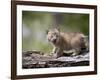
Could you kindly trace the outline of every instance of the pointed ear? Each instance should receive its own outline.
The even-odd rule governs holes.
[[[54,28],[59,32],[60,32],[60,28],[58,27]]]

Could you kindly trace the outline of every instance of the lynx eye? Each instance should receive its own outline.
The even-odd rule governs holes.
[[[55,35],[57,35],[57,33],[52,33]]]
[[[59,37],[57,34],[56,37]]]

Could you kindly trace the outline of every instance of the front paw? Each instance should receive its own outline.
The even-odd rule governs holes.
[[[56,53],[52,55],[56,58],[58,58],[62,56],[61,52],[60,54]]]
[[[59,56],[55,53],[52,52],[50,55],[53,57],[51,58],[58,58]]]

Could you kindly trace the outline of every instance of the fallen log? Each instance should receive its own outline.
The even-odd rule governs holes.
[[[43,68],[58,67],[65,67],[80,66],[88,66],[89,64],[89,52],[84,52],[86,53],[82,54],[75,56],[65,56],[65,54],[61,57],[57,58],[53,57],[54,56],[48,55],[49,56],[44,55],[44,53],[40,51],[26,51],[22,53],[22,67],[23,69],[38,68]]]

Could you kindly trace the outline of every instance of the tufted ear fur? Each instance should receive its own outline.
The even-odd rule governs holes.
[[[60,30],[57,26],[57,28],[54,28],[54,31],[58,33],[60,32]]]
[[[49,30],[54,30],[55,29],[60,32],[60,27],[54,24],[50,24],[52,25],[49,25]]]

